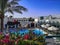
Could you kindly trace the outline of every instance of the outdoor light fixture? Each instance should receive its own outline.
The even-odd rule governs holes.
[[[38,22],[38,19],[35,19],[35,22]]]
[[[48,18],[46,21],[47,22],[49,22]]]

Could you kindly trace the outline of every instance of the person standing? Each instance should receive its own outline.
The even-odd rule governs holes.
[[[7,24],[5,24],[5,28],[7,29]]]
[[[16,20],[14,19],[15,29],[16,27]]]

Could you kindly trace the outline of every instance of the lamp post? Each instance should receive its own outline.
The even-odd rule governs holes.
[[[35,27],[39,26],[37,25],[38,21],[37,17],[34,21],[35,21]]]
[[[49,23],[49,22],[48,18],[45,22],[48,23]]]

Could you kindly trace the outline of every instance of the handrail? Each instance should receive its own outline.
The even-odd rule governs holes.
[[[58,36],[59,35],[55,36],[46,36],[46,38],[51,38],[56,37],[60,37],[60,35]]]

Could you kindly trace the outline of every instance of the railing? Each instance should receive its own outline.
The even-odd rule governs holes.
[[[56,35],[58,36],[46,36],[46,38],[51,38],[56,37],[60,37],[60,35]]]

